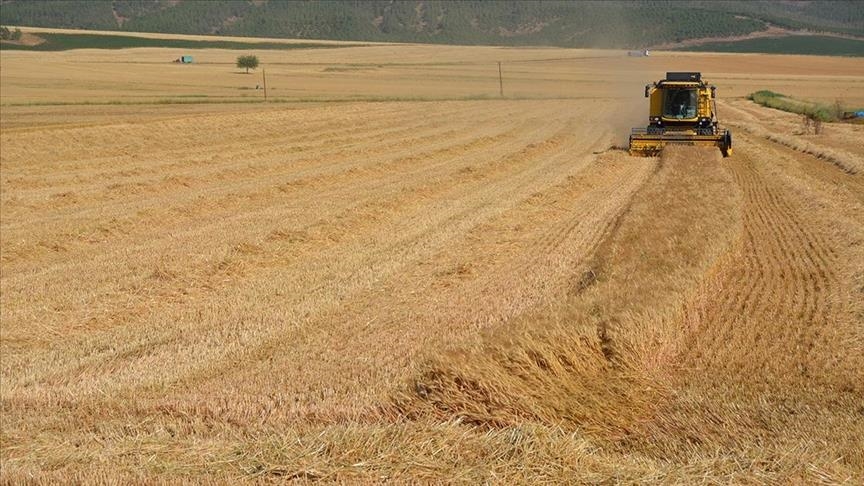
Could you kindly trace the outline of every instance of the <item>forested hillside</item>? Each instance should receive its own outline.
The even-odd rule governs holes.
[[[169,0],[94,0],[72,1],[0,0],[0,24],[10,25],[172,33],[376,41],[512,45],[550,45],[580,47],[641,47],[696,38],[737,36],[766,29],[770,25],[781,27],[864,36],[864,8],[856,1],[771,2],[763,1],[640,1],[537,2],[519,1],[365,1],[343,0],[294,2],[270,0],[219,0],[215,1]]]

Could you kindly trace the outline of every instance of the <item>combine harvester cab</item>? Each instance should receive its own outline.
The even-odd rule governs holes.
[[[716,88],[705,83],[699,72],[666,72],[666,78],[645,87],[645,97],[650,99],[649,125],[645,128],[634,128],[630,136],[629,151],[631,155],[646,156],[657,156],[667,144],[707,146],[717,146],[725,158],[732,154],[732,141],[731,132],[718,126],[716,103]]]

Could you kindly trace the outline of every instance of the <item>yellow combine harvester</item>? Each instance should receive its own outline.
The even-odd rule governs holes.
[[[732,141],[731,132],[718,126],[716,103],[716,88],[705,83],[698,72],[667,72],[666,78],[645,87],[645,97],[650,99],[649,125],[645,128],[634,128],[631,133],[629,149],[630,155],[655,156],[668,144],[715,146],[720,149],[724,157],[728,157],[732,152]]]

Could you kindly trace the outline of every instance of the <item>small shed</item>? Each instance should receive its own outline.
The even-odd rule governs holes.
[[[184,55],[180,57],[180,62],[186,64],[193,63],[193,57],[189,55]]]

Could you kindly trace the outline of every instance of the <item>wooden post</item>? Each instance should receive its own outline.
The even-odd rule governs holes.
[[[264,89],[264,97],[265,103],[267,100],[267,91],[266,74],[266,70],[262,68],[263,85]]]
[[[503,96],[503,83],[502,70],[501,63],[500,61],[496,64],[498,64],[499,78],[499,94],[502,98]]]

